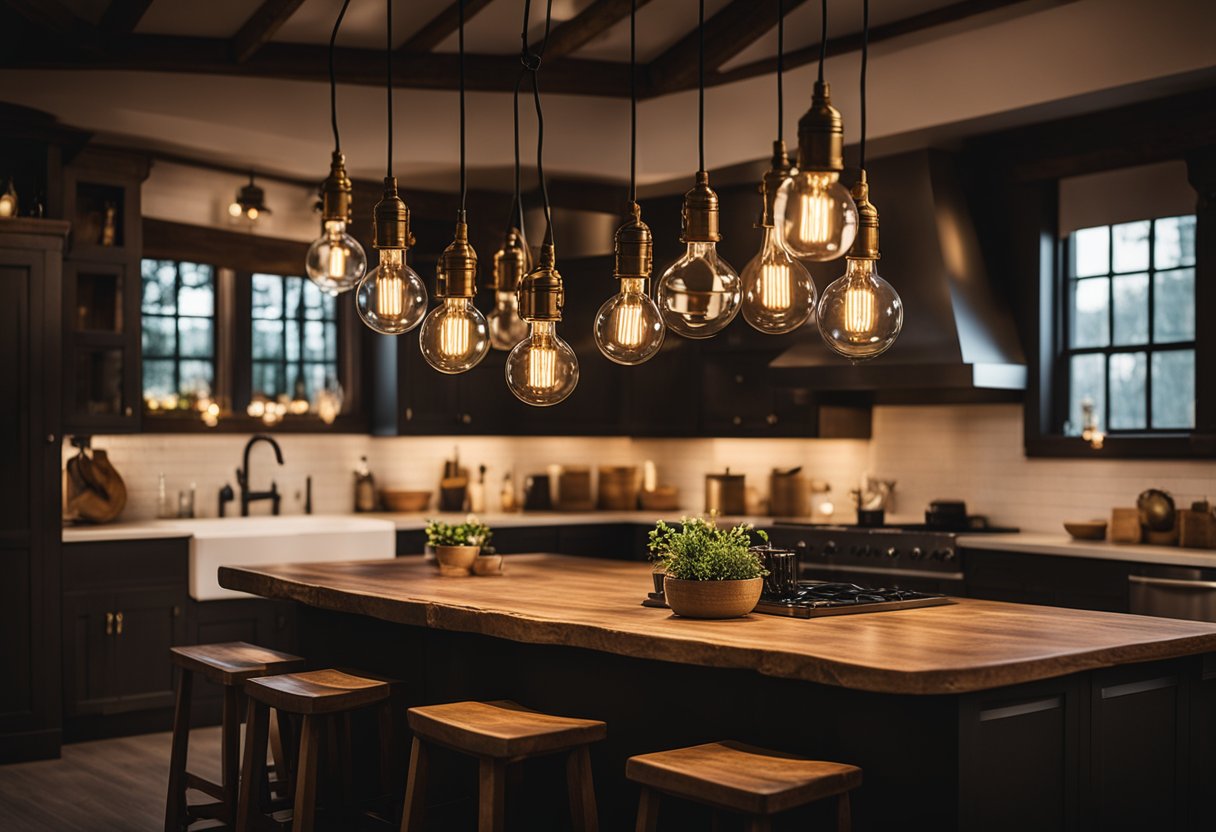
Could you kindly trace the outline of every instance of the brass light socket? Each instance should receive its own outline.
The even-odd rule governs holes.
[[[783,182],[789,177],[793,169],[784,140],[779,139],[773,142],[773,154],[769,170],[764,175],[759,189],[762,196],[763,204],[759,227],[772,227],[774,220],[774,205],[778,190]]]
[[[372,246],[377,249],[408,249],[414,245],[415,240],[410,230],[410,215],[408,207],[398,194],[396,177],[384,177],[384,192],[381,200],[373,208],[373,233]]]
[[[353,186],[344,166],[344,155],[334,150],[331,160],[331,170],[321,186],[322,222],[338,221],[349,223],[352,219]]]
[[[462,211],[458,220],[454,239],[444,250],[438,259],[436,269],[436,298],[473,298],[476,294],[476,281],[478,266],[477,254],[468,240],[468,228]]]
[[[799,147],[798,152],[798,168],[802,171],[842,171],[844,167],[843,156],[843,122],[840,112],[830,104],[830,86],[825,82],[815,81],[811,106],[798,122]]]
[[[635,202],[630,202],[631,217],[616,230],[615,237],[615,260],[614,277],[618,279],[636,278],[645,280],[651,276],[653,261],[653,237],[649,226],[641,220],[641,207]]]
[[[493,256],[488,288],[498,291],[506,291],[513,292],[517,290],[521,279],[530,269],[531,261],[530,252],[519,229],[512,227],[505,233],[503,245]]]
[[[561,276],[556,268],[553,244],[548,242],[541,250],[538,265],[521,280],[518,292],[518,304],[520,317],[528,321],[561,321],[564,302],[564,289]]]
[[[719,198],[709,185],[709,174],[701,169],[696,175],[696,183],[694,188],[685,193],[682,211],[682,242],[718,242],[721,238],[719,230]]]
[[[879,237],[879,217],[877,209],[869,200],[869,191],[865,170],[862,169],[858,180],[852,188],[852,196],[858,210],[858,233],[847,256],[856,259],[880,260]]]

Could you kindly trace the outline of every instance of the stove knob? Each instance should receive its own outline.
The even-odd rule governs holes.
[[[837,550],[836,542],[830,540],[825,543],[822,551],[825,556],[830,556],[835,554]]]
[[[954,550],[947,548],[942,551],[942,560],[946,562],[952,561],[956,558],[956,554]]]
[[[911,558],[915,560],[919,560],[923,558],[924,554],[923,550],[919,547],[915,547],[910,551]]]
[[[898,558],[900,554],[899,550],[895,547],[891,547],[886,550],[886,554],[888,558],[893,559]]]

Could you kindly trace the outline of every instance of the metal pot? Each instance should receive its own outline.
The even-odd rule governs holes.
[[[730,474],[729,468],[722,474],[707,474],[705,482],[705,513],[715,513],[721,516],[740,516],[746,514],[745,499],[745,475]]]

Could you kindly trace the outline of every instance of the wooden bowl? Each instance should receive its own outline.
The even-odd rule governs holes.
[[[1089,520],[1087,521],[1065,521],[1063,525],[1070,536],[1078,540],[1104,540],[1106,536],[1107,522],[1103,520]]]
[[[749,614],[759,601],[763,586],[763,579],[759,577],[745,580],[709,581],[683,580],[664,576],[664,594],[666,602],[674,614],[684,617],[707,619],[720,619],[740,617]]]
[[[436,558],[441,570],[441,574],[450,575],[462,574],[468,575],[480,552],[480,546],[463,545],[465,546],[435,546]]]
[[[380,492],[385,510],[396,512],[418,512],[425,511],[429,506],[432,492],[428,490],[395,490],[385,489]]]

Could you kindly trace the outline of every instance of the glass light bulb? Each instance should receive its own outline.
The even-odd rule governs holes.
[[[838,258],[848,251],[856,237],[858,216],[857,209],[848,189],[839,182],[839,173],[834,171],[796,171],[779,187],[774,204],[775,225],[780,229],[782,243],[795,257],[815,261],[828,261]]]
[[[876,260],[846,257],[846,272],[824,290],[818,305],[818,327],[827,345],[838,354],[856,361],[872,358],[882,354],[894,343],[902,328],[903,314],[902,301],[893,287],[876,273]]]
[[[228,211],[229,215],[235,218],[239,218],[244,212],[244,210],[238,202],[232,202],[228,207]]]
[[[528,324],[518,315],[518,301],[516,291],[496,291],[495,308],[487,315],[491,345],[496,350],[510,350],[528,335]]]
[[[325,233],[311,244],[306,257],[306,269],[310,278],[327,294],[336,295],[356,287],[366,271],[366,255],[361,245],[350,235],[346,233],[346,222],[330,220],[324,223]]]
[[[780,334],[793,331],[809,320],[815,309],[817,299],[815,286],[810,272],[781,245],[777,227],[765,227],[761,250],[744,268],[741,276],[743,287],[742,315],[753,328],[768,334]]]
[[[420,333],[420,348],[424,358],[430,366],[440,372],[451,374],[465,372],[478,364],[486,355],[490,346],[488,326],[485,316],[473,305],[471,298],[446,298],[425,317]]]
[[[658,308],[646,292],[644,278],[621,278],[619,290],[600,307],[594,323],[594,339],[601,353],[610,360],[622,365],[637,365],[645,362],[658,352],[664,340],[665,328]]]
[[[380,249],[380,265],[366,274],[359,283],[356,292],[356,306],[358,313],[367,326],[382,334],[395,335],[410,331],[422,321],[427,309],[427,293],[421,278],[405,261],[405,249]]]
[[[554,321],[532,321],[529,327],[529,334],[512,349],[506,361],[505,373],[508,386],[516,397],[528,405],[549,406],[563,402],[575,389],[580,374],[577,356],[568,344],[556,334]]]
[[[711,337],[728,325],[738,313],[741,302],[741,281],[734,269],[718,255],[715,242],[688,242],[685,255],[669,266],[660,279],[657,291],[658,305],[665,325],[682,336],[695,339]]]

